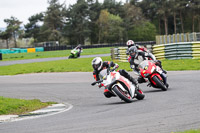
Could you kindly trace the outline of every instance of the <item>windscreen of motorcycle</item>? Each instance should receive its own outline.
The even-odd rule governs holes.
[[[148,68],[148,61],[146,60],[144,61],[142,61],[139,65],[138,67],[144,69],[145,69],[146,65]]]
[[[101,79],[105,80],[107,77],[107,69],[103,69],[100,73],[99,75],[100,79]]]

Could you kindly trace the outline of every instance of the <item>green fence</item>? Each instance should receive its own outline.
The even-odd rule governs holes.
[[[19,53],[27,53],[28,51],[27,52],[28,47],[27,49],[25,48],[11,48],[9,49],[0,49],[0,53],[5,54]],[[34,48],[35,50],[35,52],[40,52],[44,51],[44,48],[42,47],[38,47]]]
[[[156,36],[156,44],[167,44],[171,43],[186,42],[191,42],[200,41],[200,32],[195,32],[193,33],[183,33],[179,34],[167,35],[160,35]]]

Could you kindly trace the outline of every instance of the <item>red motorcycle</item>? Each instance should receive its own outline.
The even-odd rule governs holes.
[[[163,72],[161,68],[158,66],[156,66],[154,62],[150,60],[145,60],[141,62],[138,67],[139,67],[140,71],[140,75],[145,78],[149,78],[148,79],[150,83],[147,85],[152,86],[155,88],[160,88],[164,91],[165,91],[169,88],[164,84],[164,81],[161,75],[162,71]]]

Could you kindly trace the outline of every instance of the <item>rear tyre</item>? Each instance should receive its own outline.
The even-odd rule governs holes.
[[[113,90],[116,94],[117,95],[121,98],[120,99],[124,100],[125,102],[129,103],[133,102],[133,100],[131,96],[130,97],[129,93],[125,92],[120,88],[117,86],[116,85],[113,89]]]
[[[145,96],[141,90],[136,90],[135,93],[136,93],[136,97],[135,98],[139,100],[143,100]]]
[[[166,90],[168,89],[162,81],[156,76],[155,75],[152,79],[157,85],[159,87],[164,91],[168,91]]]

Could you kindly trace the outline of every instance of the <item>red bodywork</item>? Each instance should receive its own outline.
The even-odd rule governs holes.
[[[148,78],[151,82],[152,83],[156,86],[157,86],[156,83],[151,79],[155,76],[156,76],[162,81],[163,81],[162,77],[160,75],[156,70],[156,68],[159,66],[156,66],[154,62],[149,61],[145,61],[144,65],[143,66],[139,66],[141,76],[145,78]],[[154,71],[151,70],[154,69]]]

